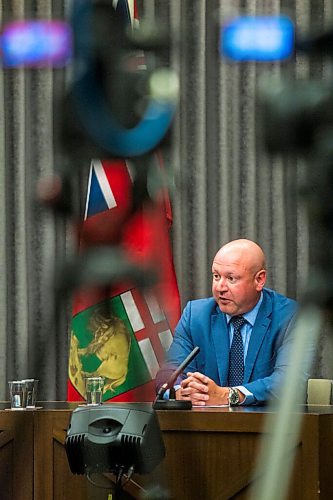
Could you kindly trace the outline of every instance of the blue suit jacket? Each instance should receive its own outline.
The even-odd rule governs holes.
[[[297,306],[296,302],[272,290],[265,288],[263,292],[263,299],[252,331],[244,368],[244,381],[242,385],[250,391],[260,403],[277,396],[288,362],[288,352],[293,341],[292,328],[288,328],[295,314]],[[167,354],[167,363],[160,371],[156,378],[157,386],[165,382],[173,367],[178,366],[192,350],[196,346],[200,346],[200,352],[187,368],[186,372],[198,371],[206,375],[213,380],[220,386],[228,386],[229,354],[230,346],[226,315],[221,312],[214,298],[206,298],[188,302],[175,331],[173,342]]]

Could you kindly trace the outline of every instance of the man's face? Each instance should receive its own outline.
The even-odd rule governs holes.
[[[213,262],[212,271],[213,276],[212,285],[212,294],[222,312],[226,313],[232,316],[246,313],[255,306],[259,299],[261,291],[265,283],[266,273],[263,269],[256,271],[253,267],[249,258],[243,253],[226,251],[218,253]]]

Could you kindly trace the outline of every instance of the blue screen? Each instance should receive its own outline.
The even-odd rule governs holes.
[[[234,61],[248,61],[269,62],[286,59],[292,55],[294,50],[294,42],[295,34],[294,25],[291,19],[285,16],[242,16],[231,20],[222,26],[220,34],[220,54]]]
[[[16,21],[6,24],[3,30],[1,39],[2,61],[4,67],[13,67],[22,66],[26,67],[63,66],[68,62],[72,54],[72,36],[70,27],[64,22],[59,20],[31,20],[25,21]]]

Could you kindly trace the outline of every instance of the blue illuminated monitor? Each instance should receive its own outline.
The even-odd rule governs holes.
[[[220,36],[220,55],[234,61],[247,61],[270,62],[287,59],[293,54],[294,50],[295,31],[293,22],[288,16],[242,16],[232,19],[224,24],[221,29]]]
[[[20,66],[29,67],[39,67],[50,66],[59,67],[63,66],[70,60],[72,53],[72,34],[69,25],[63,21],[59,20],[19,20],[6,24],[3,30],[1,39],[2,61],[4,67],[16,67]]]

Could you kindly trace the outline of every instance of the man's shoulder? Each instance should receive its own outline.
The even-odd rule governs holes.
[[[295,300],[288,297],[273,290],[265,287],[263,291],[264,295],[264,301],[271,304],[272,309],[276,309],[281,310],[283,309],[291,313],[295,313],[298,307],[298,303]]]
[[[217,309],[217,304],[214,298],[212,297],[208,297],[210,298],[202,298],[189,301],[186,305],[186,309],[190,310],[192,312],[196,312],[198,311],[203,312],[208,311],[206,312],[211,312]]]

